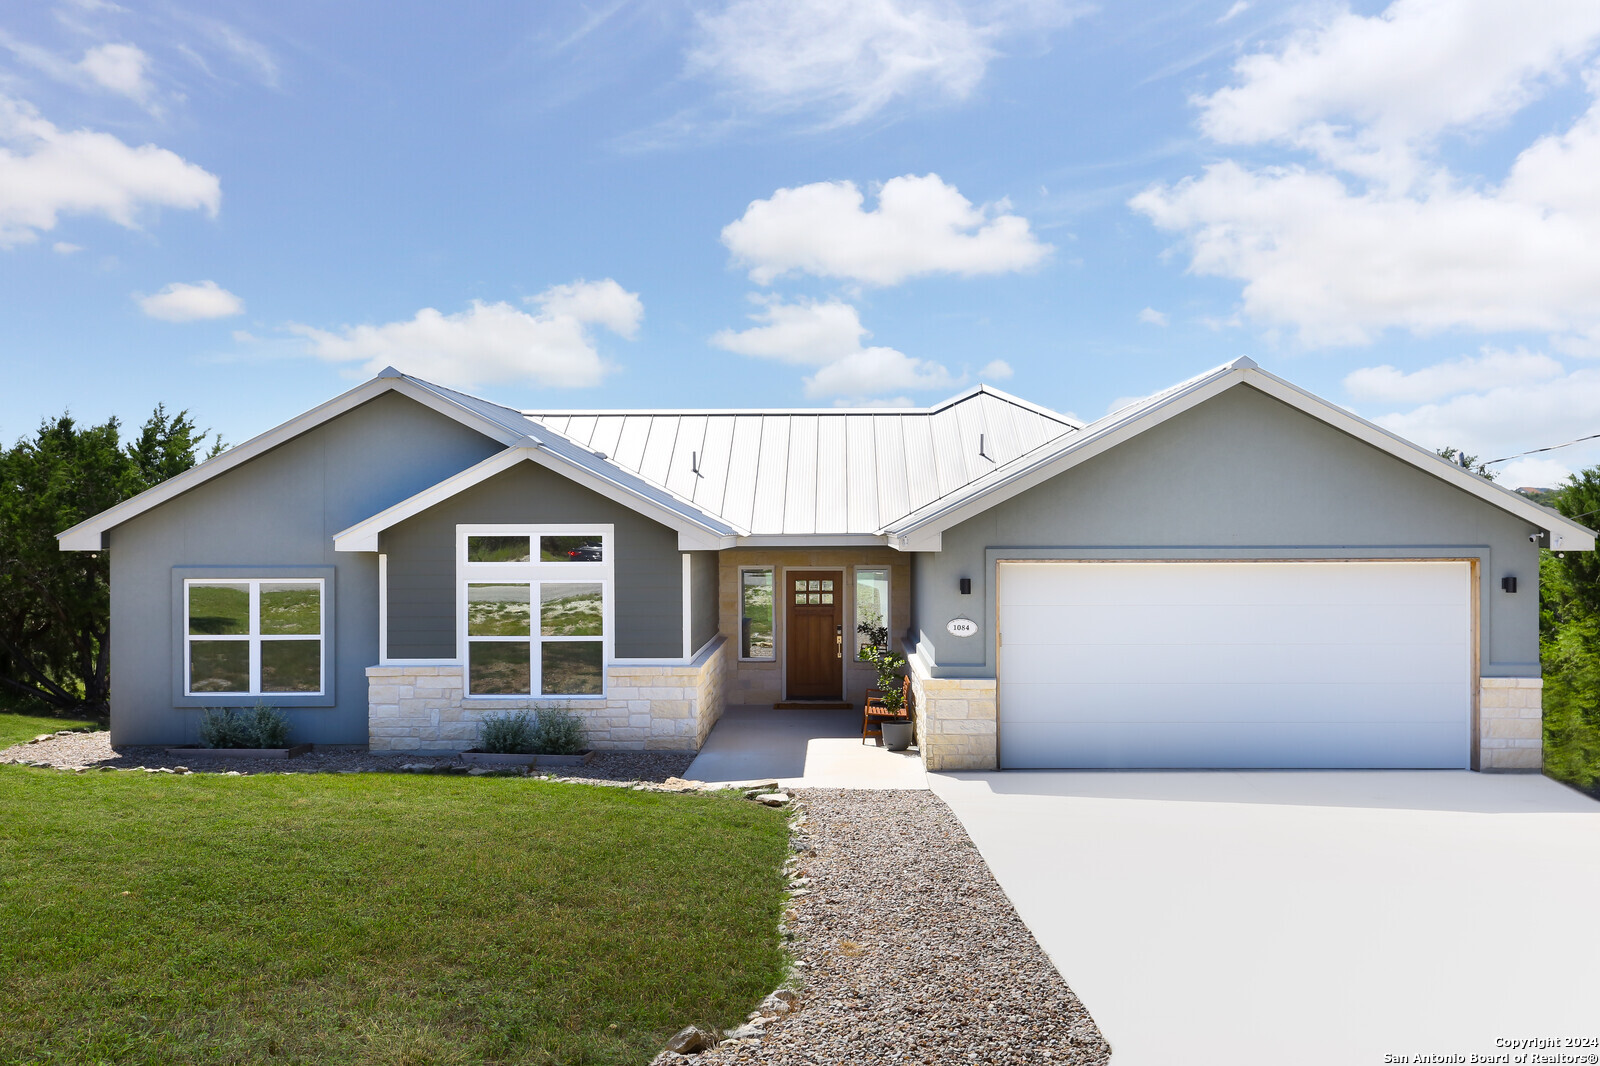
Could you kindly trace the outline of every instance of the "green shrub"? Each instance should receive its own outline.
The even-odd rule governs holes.
[[[537,746],[538,730],[535,719],[526,711],[485,714],[481,722],[479,749],[485,752],[500,754],[531,754],[539,751]]]
[[[280,709],[258,703],[247,715],[251,726],[255,742],[254,746],[264,748],[279,748],[288,747],[289,725],[287,718]]]
[[[288,746],[289,726],[287,719],[279,709],[258,703],[254,708],[207,708],[203,710],[199,729],[203,747],[211,748],[280,748]]]
[[[540,754],[567,755],[577,754],[585,750],[585,738],[581,719],[571,712],[561,708],[545,707],[537,712],[537,750]]]

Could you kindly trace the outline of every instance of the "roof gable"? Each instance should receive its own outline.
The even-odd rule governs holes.
[[[1148,430],[1232,388],[1242,385],[1250,386],[1534,525],[1550,537],[1550,547],[1571,550],[1594,550],[1595,533],[1552,510],[1470,472],[1382,428],[1262,370],[1253,360],[1243,357],[1106,415],[1071,437],[1045,445],[999,468],[960,491],[885,526],[885,541],[903,550],[937,550],[942,532]]]

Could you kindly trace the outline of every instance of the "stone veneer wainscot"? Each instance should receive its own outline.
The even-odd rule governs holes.
[[[1479,710],[1478,769],[1484,771],[1538,771],[1542,769],[1542,678],[1480,678]]]
[[[476,746],[484,713],[522,710],[553,705],[569,709],[582,718],[588,745],[597,750],[698,750],[723,710],[723,690],[727,642],[718,636],[689,665],[608,665],[605,698],[565,700],[533,697],[463,699],[463,671],[460,665],[377,665],[366,669],[369,687],[369,749],[375,751],[456,752]]]
[[[917,741],[926,769],[931,771],[998,770],[996,683],[995,679],[966,679],[932,678],[920,657],[913,655],[907,660],[912,682]]]

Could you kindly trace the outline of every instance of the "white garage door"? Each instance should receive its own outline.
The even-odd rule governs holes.
[[[1469,765],[1472,641],[1470,564],[1437,562],[1061,563],[1001,563],[999,567],[999,717],[1001,765],[1008,768],[1351,767],[1463,768]]]

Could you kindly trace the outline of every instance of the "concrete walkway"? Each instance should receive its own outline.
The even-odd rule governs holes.
[[[1020,913],[1112,1044],[1114,1066],[1334,1064],[1356,1066],[1500,1053],[1497,1038],[1595,1037],[1600,1011],[1600,920],[1600,805],[1543,777],[1452,772],[1014,772],[929,775],[931,787],[953,808]]]
[[[894,753],[860,737],[861,717],[860,710],[778,710],[768,706],[735,706],[727,708],[712,730],[696,759],[684,773],[686,779],[717,783],[776,779],[786,786],[832,788],[925,789],[928,783],[916,750]]]

